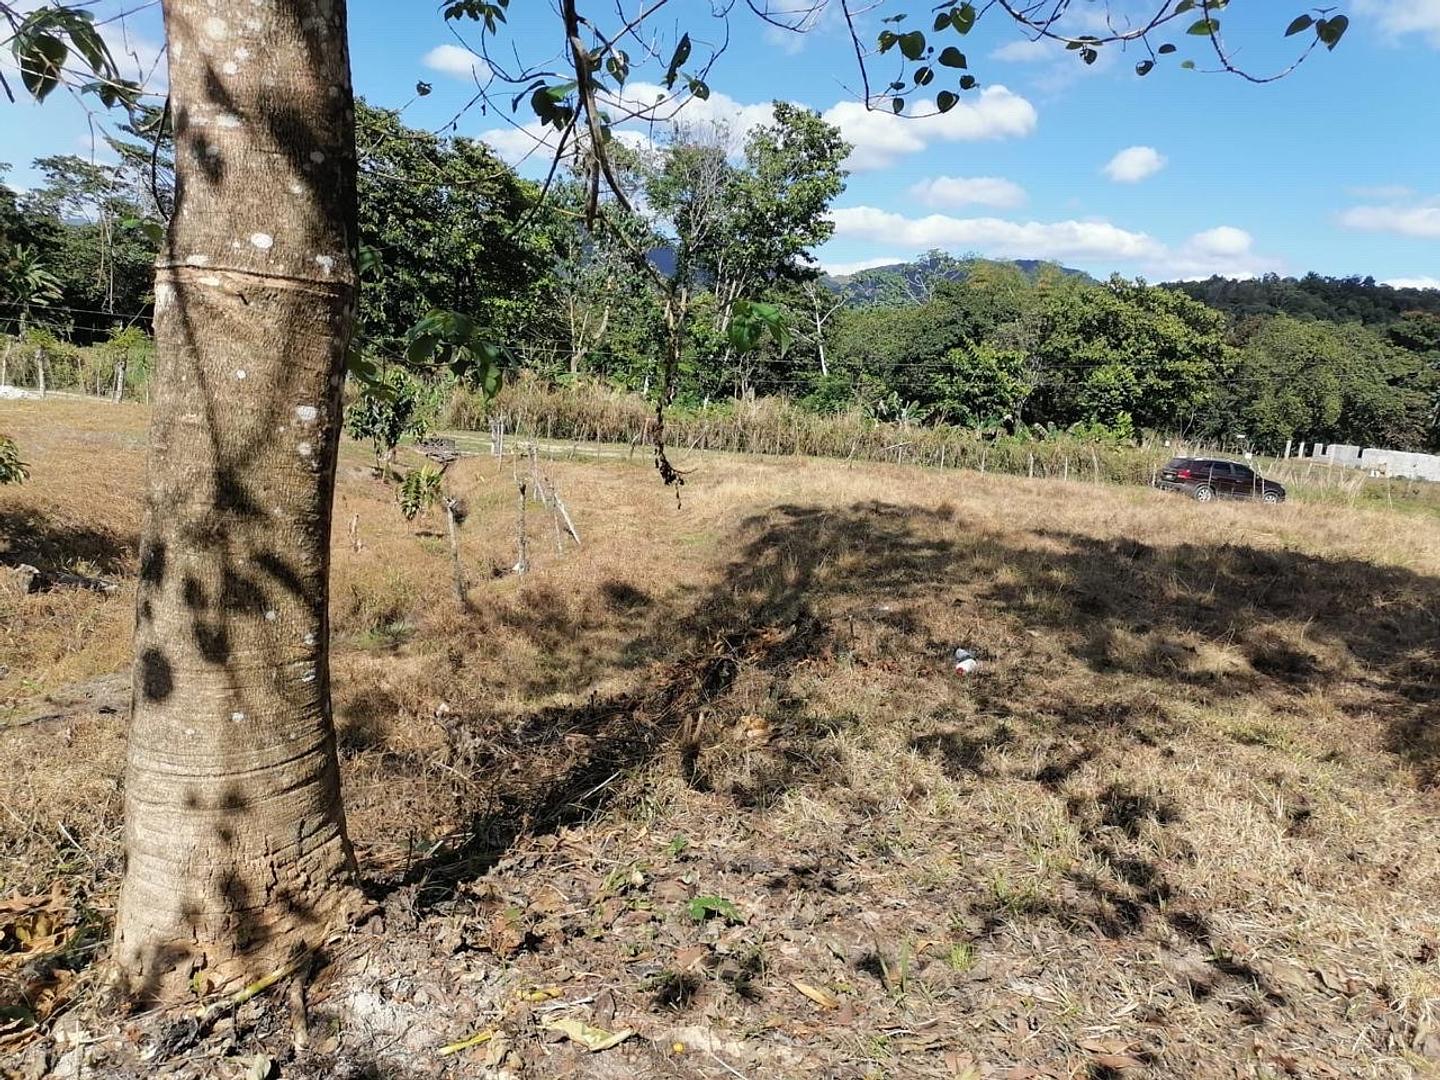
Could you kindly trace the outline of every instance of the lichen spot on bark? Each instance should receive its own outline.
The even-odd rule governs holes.
[[[242,711],[235,711],[231,713],[230,718],[234,722],[241,722],[245,720],[245,713]]]
[[[247,376],[247,372],[243,369],[238,369],[235,373],[235,378],[238,380],[244,380]]]
[[[320,267],[323,273],[327,276],[331,275],[333,271],[335,260],[333,256],[325,255],[316,255],[314,258],[315,263]]]
[[[267,621],[275,621],[278,614],[275,609],[270,609],[266,611],[264,616]]]
[[[302,441],[297,446],[297,453],[303,458],[310,458],[312,451],[312,445],[307,441]]]
[[[316,164],[324,163],[325,155],[322,151],[316,150],[312,150],[309,155],[310,161]]]
[[[274,242],[273,237],[266,233],[258,232],[251,235],[249,239],[252,246],[263,251],[268,250],[272,247]]]
[[[218,39],[222,39],[226,37],[228,33],[228,25],[224,19],[212,16],[205,21],[204,28],[206,35],[212,38]]]
[[[207,255],[199,253],[190,253],[185,258],[186,265],[195,266],[207,266],[210,260]]]
[[[233,76],[237,74],[239,70],[238,64],[233,61],[226,61],[222,66],[222,71],[224,74]]]
[[[318,417],[318,409],[312,405],[298,405],[295,409],[295,414],[298,420],[302,423],[308,424],[316,421]]]

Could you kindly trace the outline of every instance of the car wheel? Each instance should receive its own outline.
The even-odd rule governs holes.
[[[1279,494],[1272,491],[1266,491],[1262,496],[1262,501],[1267,504],[1275,505],[1281,502]]]
[[[1209,485],[1200,485],[1194,489],[1193,494],[1194,499],[1199,502],[1208,502],[1213,500],[1215,496],[1214,490]]]

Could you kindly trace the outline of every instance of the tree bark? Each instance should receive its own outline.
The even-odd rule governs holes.
[[[237,7],[198,0],[166,0],[164,7],[176,145],[175,209],[155,286],[156,371],[135,639],[134,697],[126,778],[125,869],[117,911],[114,949],[121,992],[141,1000],[181,997],[196,980],[217,987],[267,974],[322,941],[355,901],[354,860],[345,828],[330,700],[328,658],[329,543],[344,361],[356,303],[354,117],[343,0],[253,0]]]
[[[122,356],[117,363],[115,374],[115,381],[113,389],[112,398],[112,403],[119,403],[122,401],[125,382],[126,368],[126,363]]]

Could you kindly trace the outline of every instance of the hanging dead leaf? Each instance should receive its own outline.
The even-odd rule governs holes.
[[[543,1025],[548,1030],[558,1031],[591,1052],[598,1052],[617,1046],[635,1033],[628,1029],[617,1032],[612,1032],[589,1025],[577,1019],[562,1019],[549,1022]]]
[[[829,990],[811,985],[798,980],[791,979],[791,983],[800,993],[822,1008],[829,1009],[839,1008],[840,999]]]

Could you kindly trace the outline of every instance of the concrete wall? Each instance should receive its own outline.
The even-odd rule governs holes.
[[[1375,469],[1383,475],[1398,477],[1440,481],[1440,456],[1387,450],[1366,449],[1359,463],[1362,468]]]
[[[1366,448],[1345,444],[1316,444],[1310,448],[1309,457],[1348,467],[1361,468],[1394,477],[1419,479],[1440,482],[1440,456],[1372,448]]]

